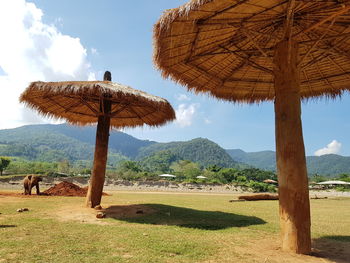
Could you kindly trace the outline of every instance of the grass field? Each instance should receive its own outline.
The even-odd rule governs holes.
[[[278,233],[278,201],[242,202],[229,202],[233,195],[152,193],[128,192],[112,192],[111,196],[103,197],[103,207],[109,207],[106,211],[114,211],[109,218],[95,219],[95,211],[83,208],[84,198],[74,197],[16,196],[9,192],[1,192],[0,197],[0,262],[157,262],[349,262],[350,254],[350,199],[342,198],[311,200],[312,212],[312,232],[314,252],[312,256],[293,255],[280,251]],[[22,207],[30,208],[28,212],[19,213],[15,211]],[[135,213],[141,209],[143,213]]]

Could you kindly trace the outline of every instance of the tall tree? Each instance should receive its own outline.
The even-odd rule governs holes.
[[[186,178],[190,178],[194,179],[195,178],[201,174],[201,170],[198,163],[194,163],[188,160],[180,160],[180,161],[173,163],[170,167],[175,173],[176,174],[181,176],[185,176]]]
[[[68,160],[63,160],[59,162],[58,165],[58,172],[66,174],[69,174],[70,170],[70,164]]]
[[[11,161],[9,158],[5,157],[0,157],[0,176],[4,175],[3,174],[3,171],[7,168]]]

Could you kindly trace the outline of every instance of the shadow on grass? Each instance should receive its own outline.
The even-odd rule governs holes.
[[[112,206],[104,210],[106,211],[107,217],[134,223],[161,225],[174,225],[182,227],[206,230],[218,230],[233,227],[246,227],[252,225],[266,224],[266,222],[258,217],[241,215],[217,211],[204,211],[181,207],[172,206],[160,204],[145,204],[141,205],[134,205],[137,209],[133,216],[121,217],[117,215],[113,217],[113,213],[108,213],[119,208],[116,206]],[[127,207],[132,210],[133,205]]]
[[[322,239],[333,240],[342,242],[346,242],[350,243],[350,236],[342,236],[336,235],[332,235],[330,236],[324,236],[320,238],[320,239],[324,240]],[[350,247],[350,244],[349,245]]]
[[[0,225],[0,229],[3,228],[13,228],[18,226],[15,225]]]
[[[324,236],[313,240],[313,244],[314,252],[311,254],[314,256],[328,259],[338,263],[350,263],[350,236]]]

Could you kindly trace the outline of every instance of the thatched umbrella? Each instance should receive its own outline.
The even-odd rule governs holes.
[[[96,143],[92,173],[86,202],[88,207],[94,207],[100,204],[105,177],[105,173],[107,158],[109,134],[110,127],[120,128],[125,127],[133,127],[145,124],[152,126],[159,126],[175,118],[174,110],[166,100],[126,86],[111,82],[111,74],[107,71],[104,77],[104,81],[81,81],[59,82],[33,82],[21,95],[20,100],[43,115],[59,119],[63,119],[74,125],[87,125],[97,123]]]
[[[350,89],[350,31],[349,0],[307,0],[193,0],[181,7],[167,11],[155,26],[155,51],[154,60],[164,77],[169,77],[191,90],[207,93],[218,98],[240,103],[257,103],[270,100],[275,102],[277,163],[280,203],[280,217],[282,231],[283,249],[306,254],[311,250],[310,225],[310,211],[308,191],[308,182],[301,122],[301,100],[324,95],[333,98],[342,94],[344,90]]]

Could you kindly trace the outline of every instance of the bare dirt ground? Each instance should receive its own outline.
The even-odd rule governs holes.
[[[350,263],[350,248],[348,242],[339,242],[334,240],[324,239],[318,239],[313,241],[313,249],[312,254],[308,256],[304,255],[297,255],[281,251],[278,236],[267,236],[262,239],[250,240],[244,242],[244,246],[235,244],[231,245],[229,241],[227,243],[227,248],[223,249],[225,254],[229,254],[233,252],[238,253],[241,258],[234,261],[238,263],[243,262],[281,263],[328,263],[332,262],[339,263]],[[56,210],[53,214],[45,215],[60,221],[72,221],[91,224],[108,225],[114,224],[113,222],[103,219],[96,218],[97,212],[104,212],[107,218],[113,218],[117,219],[122,218],[138,217],[157,212],[154,209],[140,205],[108,206],[99,210],[84,207],[80,204],[68,204]],[[38,196],[36,195],[26,196],[20,193],[8,192],[0,192],[0,202],[5,203],[21,202],[24,198],[33,199],[40,198],[49,199],[55,197],[49,196]],[[216,263],[219,261],[213,260],[203,261],[205,263]],[[224,259],[220,259],[220,262],[232,262],[232,261]],[[248,257],[249,261],[246,261]]]
[[[139,205],[112,206],[108,206],[104,208],[97,210],[89,208],[83,207],[80,205],[69,205],[62,208],[56,211],[54,217],[61,221],[78,221],[83,223],[87,223],[107,225],[112,223],[104,221],[104,219],[96,218],[97,213],[101,212],[105,213],[105,218],[115,218],[113,219],[130,218],[139,217],[156,212],[155,210],[145,206]]]

